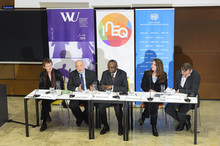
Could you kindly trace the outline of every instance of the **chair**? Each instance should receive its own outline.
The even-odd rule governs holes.
[[[166,120],[166,125],[167,123],[167,118],[165,112],[165,105],[167,104],[163,103],[160,103],[158,106],[158,110],[162,110],[162,116],[163,128],[165,128],[165,124],[164,124]],[[140,119],[142,116],[143,108],[145,108],[145,105],[143,101],[140,106]]]
[[[96,107],[96,113],[95,111],[96,115],[96,127],[97,129],[101,128],[100,118],[98,117],[100,117],[99,113],[99,109],[100,108]],[[108,108],[108,121],[110,124],[110,110],[111,110],[109,106]],[[130,91],[129,80],[129,78],[127,78],[128,86],[128,93]],[[131,108],[131,111],[129,110],[131,113],[132,115],[133,113],[133,108]],[[133,115],[132,116],[131,120],[132,122],[131,123],[133,124]],[[133,129],[133,126],[132,124],[131,129]],[[130,123],[130,120],[129,121]]]
[[[199,126],[201,126],[201,122],[200,111],[200,107],[199,109],[200,105],[200,97],[198,94],[198,99],[197,112],[198,114],[197,115],[199,123]],[[193,105],[191,109],[191,115],[192,123],[194,123],[194,114],[195,106]],[[191,127],[191,132],[193,132],[192,128]],[[197,130],[197,132],[198,132],[198,131]]]
[[[64,108],[67,109],[68,115],[68,126],[70,122],[70,118],[69,105],[69,100],[57,100],[52,103],[53,104],[59,104],[60,107],[62,111],[63,121],[63,126],[64,124],[64,111],[63,113],[64,109],[63,111]],[[63,89],[65,90],[65,77],[63,76],[62,75],[63,79],[63,85],[64,85]]]
[[[199,118],[198,122],[199,120],[199,126],[201,126],[201,122],[200,111],[200,107],[199,109],[200,105],[200,98],[198,94],[198,100],[197,111],[198,115],[197,115]],[[191,110],[191,116],[192,122],[191,122],[193,126],[194,124],[194,113],[195,107],[196,106],[192,105]],[[167,115],[165,112],[166,124],[167,122]],[[170,128],[170,122],[171,124],[170,119],[170,115],[169,118],[169,130]],[[193,132],[193,130],[191,127],[191,132]],[[178,108],[177,109],[178,111]]]

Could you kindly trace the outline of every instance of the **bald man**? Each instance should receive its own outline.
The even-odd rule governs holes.
[[[87,90],[93,90],[94,88],[94,87],[93,83],[97,82],[97,78],[95,72],[85,69],[85,65],[83,61],[81,60],[77,60],[75,64],[75,66],[76,70],[75,70],[70,73],[69,80],[67,85],[67,89],[72,91],[81,92]],[[88,124],[88,103],[87,101],[77,100],[71,100],[69,106],[72,111],[72,112],[76,119],[76,125],[80,127],[83,121],[87,124]],[[82,112],[79,106],[81,105],[79,104],[83,104],[85,110]]]

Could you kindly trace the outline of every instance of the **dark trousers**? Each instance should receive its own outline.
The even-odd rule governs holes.
[[[46,122],[46,118],[49,116],[49,112],[51,112],[51,103],[55,101],[56,100],[48,100],[44,99],[46,100],[42,100],[42,104],[41,115],[41,120],[43,120],[43,122]]]
[[[176,120],[182,125],[183,125],[186,119],[186,113],[191,109],[191,105],[189,104],[174,104],[170,103],[168,104],[167,104],[165,108],[165,112]]]
[[[142,114],[142,120],[145,120],[145,118],[149,118],[150,115],[150,121],[151,125],[156,125],[157,123],[158,109],[158,103],[151,103],[147,102],[146,104],[145,102],[145,108],[143,113]]]
[[[88,101],[75,100],[71,100],[69,104],[69,108],[70,108],[73,114],[78,121],[82,121],[84,120],[87,124],[88,122]],[[82,112],[81,108],[80,110],[80,105],[83,104],[84,106],[84,111]]]
[[[122,107],[124,105],[120,104],[116,104],[106,103],[102,103],[98,105],[99,110],[100,114],[101,123],[105,125],[108,125],[107,120],[106,112],[106,108],[111,107],[109,106],[114,105],[115,114],[117,118],[118,122],[118,128],[121,128],[122,126],[122,118],[123,116]]]

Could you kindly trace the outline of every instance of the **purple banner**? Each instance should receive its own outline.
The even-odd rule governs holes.
[[[54,68],[60,70],[62,74],[65,78],[65,82],[68,82],[69,73],[75,69],[75,60],[83,60],[86,66],[86,68],[95,71],[96,69],[95,62],[94,29],[94,9],[50,9],[52,10],[47,10],[48,28],[49,52],[50,58],[52,59]]]
[[[57,9],[53,9],[51,10],[47,10],[48,24],[48,37],[49,41],[94,41],[94,10],[92,9],[63,9],[55,10]]]

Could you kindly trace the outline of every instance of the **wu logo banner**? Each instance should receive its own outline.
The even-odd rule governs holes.
[[[76,22],[78,20],[80,13],[81,12],[74,13],[76,12],[70,12],[72,13],[68,12],[60,12],[61,15],[65,23],[66,22],[67,22],[68,19],[68,22]]]
[[[91,70],[96,71],[95,45],[94,18],[94,9],[47,9],[48,27],[48,41],[50,58],[52,59],[54,68],[58,69],[62,74],[65,78],[65,82],[68,83],[69,73],[75,69],[75,60],[83,60],[85,64],[87,69]]]
[[[136,91],[142,91],[141,87],[141,83],[144,72],[145,71],[151,69],[152,61],[153,59],[158,58],[162,60],[164,66],[164,70],[168,75],[168,87],[173,88],[173,81],[174,75],[173,77],[174,67],[174,9],[140,9],[142,10],[137,10],[135,11],[136,21]]]

